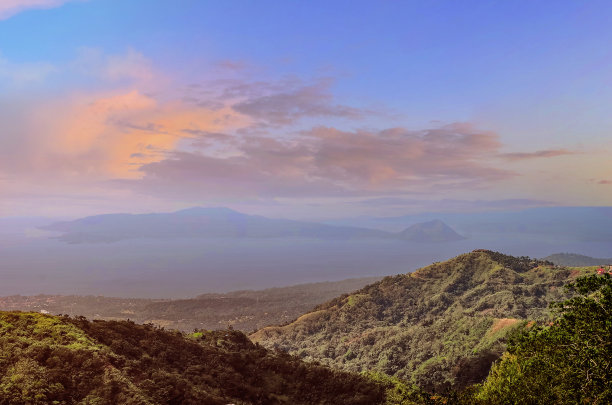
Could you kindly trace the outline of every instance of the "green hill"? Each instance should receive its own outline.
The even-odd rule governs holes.
[[[382,387],[360,376],[332,370],[320,365],[305,363],[296,358],[281,352],[272,352],[254,344],[241,332],[230,330],[211,332],[204,331],[186,335],[176,332],[170,332],[148,325],[139,325],[126,321],[88,321],[84,318],[58,317],[34,313],[0,312],[0,404],[205,404],[375,404],[384,402]]]
[[[527,320],[542,320],[549,316],[549,302],[565,299],[567,293],[560,287],[577,276],[592,273],[594,269],[556,268],[550,262],[534,260],[525,257],[517,258],[490,251],[480,250],[459,256],[446,262],[433,264],[410,274],[387,277],[356,292],[336,298],[284,326],[267,327],[251,335],[252,339],[266,347],[284,349],[306,360],[314,360],[350,371],[374,370],[403,379],[428,391],[443,391],[450,388],[458,389],[483,380],[487,374],[493,361],[503,353],[507,334]]]
[[[612,404],[612,323],[609,318],[612,311],[612,281],[609,274],[583,277],[565,286],[575,294],[569,299],[552,305],[556,316],[554,321],[543,327],[535,325],[522,330],[510,339],[508,350],[503,356],[501,361],[495,364],[485,382],[469,390],[474,395],[464,395],[466,404],[557,404],[561,405],[584,404]]]

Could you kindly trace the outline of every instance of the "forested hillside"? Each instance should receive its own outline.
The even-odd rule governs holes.
[[[494,367],[484,384],[471,388],[471,395],[466,395],[464,403],[501,404],[519,403],[564,404],[612,404],[612,280],[608,274],[580,278],[566,287],[575,294],[572,298],[552,305],[557,317],[547,326],[535,325],[524,329],[510,340],[508,351]]]
[[[293,322],[284,326],[264,328],[250,337],[266,347],[284,349],[307,360],[314,360],[347,370],[356,371],[374,370],[402,379],[429,391],[444,391],[448,389],[458,389],[483,380],[486,376],[492,363],[505,351],[507,334],[529,320],[543,320],[549,316],[548,303],[569,297],[561,286],[580,275],[592,273],[594,269],[556,268],[550,262],[534,260],[525,257],[517,258],[490,251],[481,250],[459,256],[446,262],[432,264],[413,273],[386,278],[351,294],[341,296],[300,317]]]
[[[260,404],[369,404],[376,405],[549,403],[562,404],[584,403],[603,404],[612,401],[612,325],[609,320],[612,301],[612,280],[609,274],[595,275],[593,268],[556,268],[547,262],[507,256],[489,251],[477,251],[400,276],[388,277],[351,294],[342,295],[287,325],[262,329],[251,337],[270,346],[287,347],[300,357],[254,344],[241,332],[231,329],[185,333],[127,321],[90,321],[85,318],[18,312],[0,312],[0,404]],[[347,370],[363,371],[362,375],[331,368],[310,360],[319,360]]]
[[[32,313],[0,312],[0,404],[198,404],[361,404],[365,405],[382,403],[384,394],[380,386],[361,376],[332,370],[320,365],[308,364],[281,352],[271,352],[254,344],[241,332],[230,330],[211,332],[202,331],[189,335],[165,331],[150,325],[139,325],[125,321],[88,321],[83,318],[58,317]]]

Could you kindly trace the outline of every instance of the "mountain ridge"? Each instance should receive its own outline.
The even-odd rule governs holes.
[[[351,294],[346,294],[321,305],[290,323],[280,326],[264,328],[251,335],[251,339],[269,348],[279,348],[306,359],[352,371],[374,370],[409,381],[428,391],[442,391],[464,387],[484,379],[493,361],[504,352],[506,335],[529,320],[545,319],[549,316],[548,303],[567,297],[562,288],[565,282],[583,274],[592,273],[595,269],[556,268],[549,262],[522,257],[518,258],[486,250],[477,250],[440,263],[435,263],[411,273],[388,277]]]
[[[71,221],[64,221],[41,227],[42,230],[62,233],[57,239],[69,243],[87,243],[114,242],[126,239],[144,238],[263,238],[294,237],[341,240],[370,238],[379,239],[395,239],[411,241],[418,241],[419,237],[423,238],[422,242],[441,242],[461,239],[459,235],[441,221],[415,225],[399,233],[389,232],[373,229],[351,226],[330,225],[322,223],[270,218],[261,216],[244,214],[224,207],[193,207],[170,213],[131,214],[106,214],[82,218]]]

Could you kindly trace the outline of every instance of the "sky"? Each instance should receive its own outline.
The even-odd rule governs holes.
[[[612,25],[612,3],[605,1],[310,1],[0,0],[0,217],[21,216],[75,217],[102,213],[171,211],[193,206],[227,206],[249,213],[304,219],[367,215],[382,216],[434,211],[471,211],[549,206],[612,206]]]

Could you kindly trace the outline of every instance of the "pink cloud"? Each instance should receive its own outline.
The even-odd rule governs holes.
[[[335,117],[353,119],[359,119],[370,113],[357,108],[335,103],[330,88],[333,83],[332,79],[320,79],[314,83],[305,84],[298,80],[287,80],[281,83],[242,83],[238,86],[226,89],[226,95],[234,94],[245,98],[233,104],[233,110],[268,124],[279,125],[285,125],[293,123],[302,118],[309,117]]]
[[[528,159],[557,157],[559,156],[576,154],[578,152],[565,149],[552,149],[550,150],[542,150],[534,152],[522,152],[508,153],[500,154],[499,157],[511,161],[519,161]]]
[[[0,121],[5,122],[0,153],[0,174],[20,182],[40,184],[40,188],[73,186],[79,188],[78,184],[90,184],[102,182],[112,178],[137,178],[142,175],[137,169],[142,165],[163,159],[168,151],[172,151],[183,138],[193,139],[193,135],[183,132],[187,128],[204,128],[209,131],[231,130],[249,123],[227,108],[215,111],[183,105],[179,102],[162,102],[137,90],[123,90],[88,94],[75,94],[58,99],[8,103],[4,104],[0,101]]]
[[[379,131],[342,131],[334,128],[320,127],[287,139],[256,136],[231,139],[232,154],[221,156],[210,154],[206,143],[200,151],[171,153],[167,159],[146,164],[139,169],[144,176],[140,179],[121,183],[145,193],[159,193],[171,190],[173,194],[194,197],[228,195],[235,197],[274,197],[375,195],[419,190],[431,190],[439,187],[452,188],[481,186],[511,177],[514,173],[486,164],[488,156],[495,155],[501,145],[495,133],[479,130],[467,124],[458,123],[442,127],[417,131],[395,128]],[[216,134],[213,141],[223,143],[228,140]]]
[[[0,20],[7,19],[19,13],[28,9],[47,9],[57,7],[74,0],[2,0],[0,3]]]
[[[515,176],[514,172],[498,164],[502,145],[497,133],[479,129],[467,122],[415,130],[395,126],[383,130],[349,129],[356,119],[369,117],[378,113],[341,104],[332,96],[332,80],[321,79],[309,82],[294,78],[271,81],[255,81],[237,78],[221,79],[187,85],[168,85],[142,54],[135,51],[109,56],[94,50],[85,50],[70,69],[93,76],[112,89],[70,93],[39,100],[28,100],[24,106],[12,99],[0,107],[0,121],[5,122],[0,153],[0,187],[5,194],[27,190],[42,194],[72,193],[107,197],[109,192],[127,193],[138,192],[140,198],[170,197],[174,200],[215,198],[264,199],[302,197],[390,196],[411,193],[447,192],[485,188]],[[505,159],[516,160],[532,157],[550,157],[565,150],[535,152],[531,154],[505,154]],[[335,126],[321,126],[305,129],[312,120],[333,120]]]

